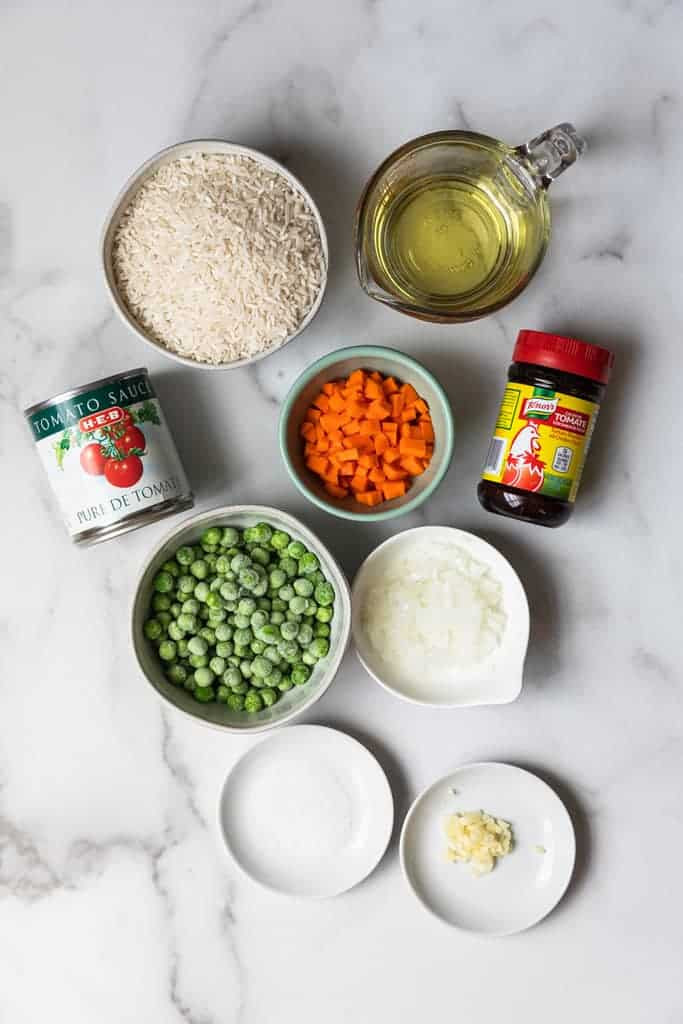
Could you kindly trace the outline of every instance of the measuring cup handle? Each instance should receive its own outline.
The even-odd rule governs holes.
[[[551,128],[529,141],[518,147],[517,151],[540,179],[545,188],[566,169],[573,164],[586,149],[586,142],[578,133],[571,123],[562,123]]]

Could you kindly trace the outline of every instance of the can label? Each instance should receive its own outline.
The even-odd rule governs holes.
[[[190,496],[189,486],[157,398],[146,373],[111,380],[93,391],[85,389],[64,401],[44,407],[30,414],[28,418],[41,460],[57,497],[69,532],[73,538],[84,532],[110,525],[134,513],[177,497]]]
[[[598,404],[559,392],[526,384],[510,383],[505,390],[482,476],[485,480],[571,502],[575,500],[598,411]]]

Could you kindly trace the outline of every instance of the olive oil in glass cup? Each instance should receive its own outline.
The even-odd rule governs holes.
[[[550,216],[547,194],[548,185],[581,155],[586,146],[571,124],[561,124],[516,149],[488,136],[464,131],[441,131],[410,141],[390,155],[368,182],[358,206],[355,229],[357,270],[361,285],[369,296],[405,313],[427,320],[456,323],[474,320],[502,308],[524,288],[542,261],[550,235]]]

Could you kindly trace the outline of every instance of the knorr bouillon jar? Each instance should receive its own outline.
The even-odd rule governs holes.
[[[614,361],[614,354],[607,349],[570,338],[538,331],[522,330],[518,336],[505,390],[478,491],[479,502],[491,512],[550,527],[560,526],[567,521],[572,511],[600,404]]]

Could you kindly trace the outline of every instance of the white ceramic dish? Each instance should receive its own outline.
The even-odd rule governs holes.
[[[260,506],[241,505],[219,507],[187,518],[166,535],[146,559],[136,587],[131,619],[131,633],[133,646],[141,672],[160,697],[175,708],[202,722],[236,733],[262,732],[288,722],[319,699],[334,679],[348,645],[351,611],[348,583],[340,567],[329,551],[315,535],[297,519],[275,508]],[[229,525],[243,528],[265,521],[289,533],[292,538],[302,541],[319,559],[322,570],[335,588],[334,616],[331,623],[330,650],[327,656],[315,666],[308,682],[285,693],[276,704],[254,715],[233,711],[221,703],[198,703],[185,689],[173,685],[167,680],[152,645],[144,636],[142,629],[149,608],[153,579],[162,564],[183,544],[193,544],[204,530],[214,525]]]
[[[158,152],[139,167],[127,181],[116,198],[105,222],[101,244],[101,255],[105,284],[115,310],[123,322],[139,339],[159,353],[186,366],[208,370],[228,370],[253,363],[279,350],[300,334],[311,322],[321,306],[326,288],[329,257],[326,231],[317,205],[302,184],[286,167],[260,151],[230,142],[212,139],[200,140],[181,142]],[[112,263],[113,240],[120,221],[133,196],[142,184],[164,164],[192,153],[239,155],[249,157],[269,170],[280,174],[303,196],[315,216],[320,236],[324,259],[325,270],[319,292],[313,305],[296,329],[283,341],[256,356],[219,364],[203,363],[172,352],[147,333],[131,314],[120,296]]]
[[[490,936],[504,936],[529,928],[547,915],[562,898],[570,881],[575,861],[575,834],[569,814],[560,799],[548,785],[532,773],[508,764],[489,762],[465,765],[429,786],[414,802],[404,822],[400,842],[400,859],[404,875],[413,892],[426,909],[453,927]],[[450,813],[479,809],[508,821],[512,825],[514,845],[511,853],[499,860],[490,874],[475,878],[467,863],[453,863],[446,860],[444,822]]]
[[[435,526],[427,526],[404,531],[395,535],[376,548],[361,565],[352,586],[352,634],[357,654],[364,667],[373,678],[392,694],[415,704],[437,707],[460,707],[487,704],[501,704],[513,701],[520,694],[529,633],[529,609],[523,586],[511,565],[497,549],[475,535],[455,528]],[[426,536],[442,543],[457,544],[475,558],[487,565],[502,585],[507,622],[500,645],[490,656],[472,667],[453,670],[450,680],[429,686],[423,681],[405,677],[399,667],[393,670],[370,645],[361,621],[363,605],[368,588],[381,578],[387,562],[403,547]]]
[[[218,825],[228,852],[246,875],[269,889],[300,897],[317,899],[338,895],[359,883],[375,868],[386,850],[393,827],[393,798],[384,772],[369,751],[350,736],[330,728],[306,725],[289,728],[252,747],[235,765],[223,785],[218,808]]]

